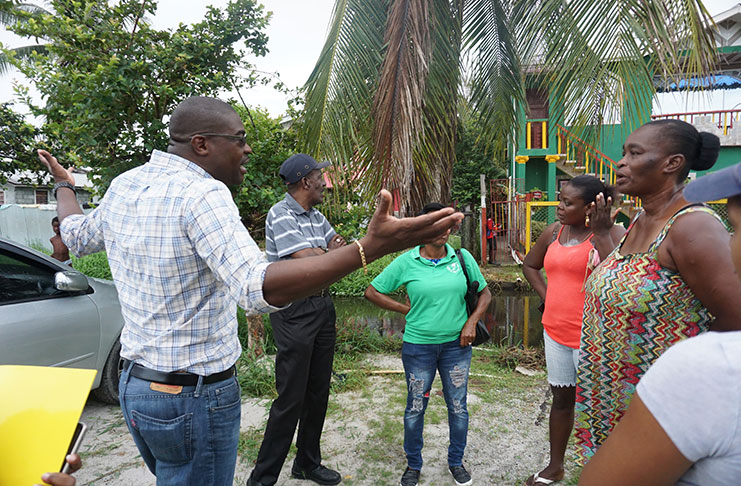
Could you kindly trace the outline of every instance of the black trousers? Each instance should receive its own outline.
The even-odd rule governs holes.
[[[290,307],[270,315],[277,352],[275,372],[278,396],[271,407],[264,437],[252,475],[253,479],[267,486],[275,485],[290,447],[298,423],[296,467],[305,470],[312,470],[321,464],[320,440],[327,408],[336,336],[335,320],[336,316],[334,306],[330,297],[313,296],[293,303]]]

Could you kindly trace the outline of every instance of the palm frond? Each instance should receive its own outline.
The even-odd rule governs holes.
[[[529,61],[529,71],[541,87],[548,89],[557,101],[550,106],[562,107],[556,115],[568,124],[582,128],[593,124],[603,116],[621,118],[623,127],[630,131],[649,117],[655,76],[707,76],[712,69],[716,55],[708,26],[713,23],[699,0],[658,0],[651,2],[631,0],[565,2],[561,0],[543,0],[536,2],[520,0],[516,9],[515,22],[523,40],[521,47],[523,58]],[[597,106],[602,111],[595,118]]]
[[[472,53],[471,69],[470,102],[482,128],[482,136],[486,146],[493,148],[496,154],[503,155],[508,144],[514,141],[517,128],[521,125],[519,107],[525,104],[525,93],[523,88],[520,58],[518,51],[518,41],[512,28],[512,5],[506,0],[470,0],[466,4],[463,35],[465,48]]]
[[[46,46],[42,45],[28,45],[7,50],[12,53],[12,57],[18,59],[27,59],[31,57],[34,52],[41,54],[45,54],[47,50]],[[5,75],[12,69],[13,65],[10,57],[3,52],[0,52],[0,75]]]
[[[23,13],[29,14],[33,16],[52,13],[47,8],[37,3],[31,3],[23,2],[19,3],[11,2],[5,2],[0,9],[0,25],[8,26],[24,19],[25,17]]]
[[[431,12],[430,18],[431,32],[431,59],[425,94],[423,113],[424,130],[415,149],[414,160],[414,177],[410,197],[410,212],[415,213],[427,203],[434,202],[449,203],[452,174],[457,136],[457,97],[461,74],[461,58],[463,11],[463,0],[434,0],[430,2]]]
[[[327,39],[314,69],[304,87],[305,103],[302,119],[299,125],[299,145],[302,150],[318,158],[330,159],[333,163],[333,171],[340,182],[348,186],[359,182],[356,175],[364,171],[362,162],[372,158],[371,139],[371,105],[382,59],[384,27],[388,8],[388,0],[337,0],[332,16]]]
[[[429,7],[427,0],[395,0],[390,7],[384,39],[386,51],[373,104],[373,118],[374,126],[373,139],[375,152],[384,186],[393,181],[404,205],[409,201],[414,175],[414,149],[424,129],[422,115],[431,55]],[[406,207],[402,207],[402,212],[406,212]]]

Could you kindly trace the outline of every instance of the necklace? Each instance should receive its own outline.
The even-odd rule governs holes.
[[[431,261],[436,264],[437,263],[445,256],[444,254],[439,257],[433,257],[430,255],[425,247],[420,248],[420,256],[421,256],[426,259]]]
[[[580,244],[587,240],[590,236],[591,236],[592,232],[591,230],[586,233],[586,234],[580,241],[576,240],[571,240],[570,235],[571,225],[567,225],[567,243],[571,243],[573,241],[577,241],[579,242],[575,244]]]

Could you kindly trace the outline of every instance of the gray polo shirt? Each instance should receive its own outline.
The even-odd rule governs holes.
[[[268,261],[273,262],[290,258],[291,254],[306,248],[328,248],[328,243],[336,233],[323,214],[316,209],[305,210],[290,194],[286,193],[284,199],[275,204],[270,210],[267,217],[265,226],[266,244],[266,253]]]

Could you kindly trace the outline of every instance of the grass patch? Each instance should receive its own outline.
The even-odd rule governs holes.
[[[364,462],[373,464],[374,463],[387,464],[397,463],[401,466],[404,462],[400,457],[399,451],[403,449],[403,439],[404,433],[403,422],[397,414],[386,414],[376,420],[371,420],[368,425],[372,432],[369,437],[362,450],[361,456]]]
[[[107,455],[111,453],[120,447],[121,447],[121,443],[111,443],[104,446],[94,450],[85,452],[80,454],[82,458],[89,458],[102,456]]]
[[[265,356],[257,357],[252,353],[244,350],[237,363],[238,372],[237,377],[241,387],[243,396],[266,398],[273,398],[277,397],[274,374],[274,364],[272,360]]]
[[[520,265],[512,264],[506,264],[496,267],[487,265],[481,268],[482,273],[493,292],[497,292],[501,290],[502,284],[507,283],[511,283],[515,284],[515,291],[532,292],[533,290],[525,278]]]
[[[264,427],[250,427],[240,432],[238,444],[238,454],[241,459],[251,465],[253,465],[256,461],[263,438],[264,434]]]

